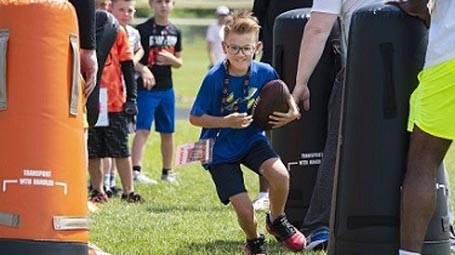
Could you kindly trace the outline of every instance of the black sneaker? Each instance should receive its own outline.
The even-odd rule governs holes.
[[[128,201],[126,202],[133,203],[140,203],[145,201],[139,194],[135,192],[132,192],[128,194],[123,193],[121,197],[121,200]]]
[[[94,203],[103,203],[108,202],[108,196],[104,193],[99,192],[98,190],[92,189],[89,196],[89,200]]]
[[[275,219],[273,223],[270,220],[269,213],[266,216],[266,227],[267,231],[271,234],[288,249],[294,252],[300,251],[304,249],[306,245],[306,240],[303,234],[298,230],[290,223],[285,215],[283,215]]]
[[[244,247],[244,255],[266,255],[266,243],[265,238],[263,234],[259,234],[261,235],[256,239],[251,240],[247,240],[247,241]]]
[[[109,188],[106,192],[106,194],[107,194],[109,198],[114,197],[120,196],[120,195],[123,190],[120,188],[116,186],[113,186]]]

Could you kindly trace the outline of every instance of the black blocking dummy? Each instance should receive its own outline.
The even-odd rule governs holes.
[[[334,50],[339,44],[338,22],[327,43],[322,56],[308,84],[311,91],[311,110],[306,112],[302,110],[302,118],[291,123],[281,128],[272,130],[272,146],[279,155],[290,172],[290,188],[285,210],[288,218],[293,225],[300,227],[304,219],[309,206],[318,168],[322,159],[327,131],[327,106],[335,77],[340,68],[340,56]],[[288,85],[291,93],[294,87],[299,55],[300,44],[304,27],[309,18],[310,9],[302,8],[285,12],[277,17],[274,25],[273,64],[281,79]],[[303,109],[302,105],[298,106]]]
[[[396,6],[382,5],[375,5],[358,10],[352,17],[347,55],[347,64],[339,147],[332,205],[329,254],[334,255],[397,255],[399,246],[399,228],[400,190],[405,170],[408,145],[408,134],[406,130],[409,100],[410,95],[418,84],[417,75],[423,65],[427,42],[427,30],[422,22],[403,13]],[[438,191],[438,208],[428,231],[424,254],[450,254],[448,243],[447,196]],[[447,181],[439,179],[440,184]]]
[[[95,88],[88,98],[87,101],[87,118],[90,127],[94,127],[98,120],[99,115],[100,101],[99,103],[101,80],[102,74],[106,60],[115,41],[118,33],[119,26],[120,26],[118,22],[113,15],[105,11],[101,10],[96,10],[96,40],[98,67],[97,78],[97,82]]]

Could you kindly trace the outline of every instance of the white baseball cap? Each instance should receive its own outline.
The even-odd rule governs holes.
[[[216,14],[219,15],[228,15],[229,13],[230,12],[228,7],[224,6],[218,6],[216,9]]]

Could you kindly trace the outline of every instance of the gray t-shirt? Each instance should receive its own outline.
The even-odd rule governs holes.
[[[346,53],[349,31],[351,20],[352,14],[357,10],[363,7],[370,5],[381,3],[385,3],[387,0],[314,0],[313,3],[312,12],[320,12],[325,13],[334,14],[338,15],[341,21],[342,27],[341,26],[342,32],[342,52],[343,66],[346,61]]]
[[[136,29],[129,25],[126,25],[126,30],[128,37],[129,44],[132,50],[133,54],[139,50],[141,46],[140,41],[140,35],[138,31]]]

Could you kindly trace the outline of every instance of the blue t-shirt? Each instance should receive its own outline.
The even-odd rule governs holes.
[[[237,162],[248,152],[253,144],[261,140],[268,141],[263,130],[258,127],[255,123],[243,129],[221,128],[202,128],[200,139],[214,138],[215,142],[213,149],[213,158],[211,165],[223,163]],[[228,94],[229,102],[238,102],[238,112],[251,114],[254,101],[257,97],[262,86],[271,80],[278,79],[278,76],[274,69],[268,64],[252,61],[250,68],[250,79],[246,94],[244,88],[245,76],[238,77],[234,76],[230,76]],[[221,113],[222,100],[223,96],[224,80],[226,76],[226,71],[222,63],[218,63],[209,72],[204,79],[198,93],[195,101],[191,110],[191,115],[198,116],[205,114],[213,116],[224,116],[232,113],[232,104],[227,104],[223,106],[225,112]]]

